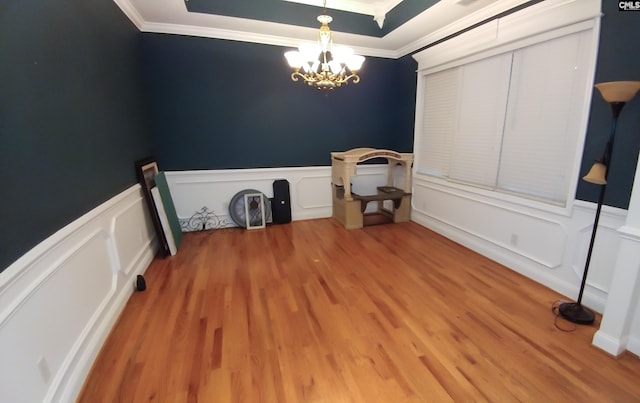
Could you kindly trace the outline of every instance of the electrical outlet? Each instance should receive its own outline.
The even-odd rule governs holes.
[[[37,363],[38,368],[41,376],[45,383],[48,383],[51,377],[51,371],[47,361],[42,355],[38,360]]]

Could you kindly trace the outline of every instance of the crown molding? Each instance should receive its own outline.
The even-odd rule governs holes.
[[[211,38],[237,41],[286,47],[296,48],[305,41],[299,38],[312,38],[317,34],[317,30],[313,29],[296,27],[294,29],[302,32],[294,37],[260,34],[244,31],[187,25],[160,23],[152,23],[144,22],[140,28],[141,32],[161,33]],[[396,58],[396,51],[381,48],[362,46],[350,46],[356,53],[365,56],[388,58]],[[351,43],[343,37],[351,34],[341,34],[341,39],[340,43]],[[219,17],[222,19],[239,19],[231,17]]]
[[[131,4],[130,0],[113,0],[114,2],[138,29],[138,30],[142,31],[142,27],[145,23],[144,19],[139,13],[135,7]]]
[[[263,21],[258,21],[226,16],[197,14],[193,19],[194,23],[147,22],[130,0],[113,0],[123,12],[141,32],[146,32],[183,35],[230,40],[295,48],[308,37],[309,41],[317,35],[317,29]],[[499,0],[426,35],[419,34],[432,23],[427,12],[421,13],[387,35],[381,38],[338,32],[339,38],[334,42],[348,44],[360,55],[396,59],[409,54],[499,14],[526,3],[531,0]],[[441,0],[435,7],[444,13],[445,8],[462,0]],[[410,39],[404,38],[418,38],[407,43]]]
[[[468,15],[446,26],[420,38],[404,46],[397,50],[396,57],[401,57],[416,51],[445,38],[460,32],[476,24],[494,17],[499,14],[529,2],[531,0],[501,0]]]

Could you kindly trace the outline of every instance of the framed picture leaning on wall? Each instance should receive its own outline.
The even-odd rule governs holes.
[[[246,225],[246,229],[252,229],[265,228],[266,224],[265,219],[264,202],[263,193],[250,193],[244,195],[244,201]]]
[[[155,187],[155,177],[159,171],[157,163],[154,157],[148,157],[135,162],[136,175],[141,186],[144,196],[156,233],[160,245],[160,249],[164,256],[170,256],[170,251],[169,246],[161,224],[159,215],[153,197],[150,190]]]

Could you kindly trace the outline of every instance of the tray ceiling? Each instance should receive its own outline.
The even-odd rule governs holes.
[[[198,36],[268,44],[295,48],[303,41],[314,41],[320,25],[316,19],[323,11],[323,0],[113,0],[142,32],[151,32]],[[513,8],[540,1],[529,0],[327,0],[326,11],[333,19],[330,27],[334,33],[334,43],[350,45],[361,55],[396,58],[412,52],[433,42]]]

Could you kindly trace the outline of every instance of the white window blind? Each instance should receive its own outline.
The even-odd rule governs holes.
[[[448,177],[449,173],[449,162],[451,154],[451,133],[456,131],[458,116],[457,112],[458,108],[459,68],[454,68],[427,76],[425,80],[425,96],[422,132],[429,135],[421,138],[417,170],[426,174]]]
[[[501,148],[502,136],[509,85],[509,77],[511,65],[511,53],[495,56],[465,65],[461,67],[461,88],[459,100],[459,118],[457,128],[452,139],[452,151],[450,159],[449,179],[490,187],[495,187]]]
[[[424,76],[424,98],[422,131],[418,145],[417,172],[439,176],[454,181],[545,200],[552,203],[565,203],[572,178],[569,177],[577,155],[583,99],[588,77],[591,30],[570,34]]]
[[[588,33],[576,33],[515,51],[503,147],[498,185],[501,189],[533,196],[556,202],[564,202],[572,170],[573,158],[579,138],[579,131],[581,96],[587,80],[587,61],[585,48],[588,43]]]

